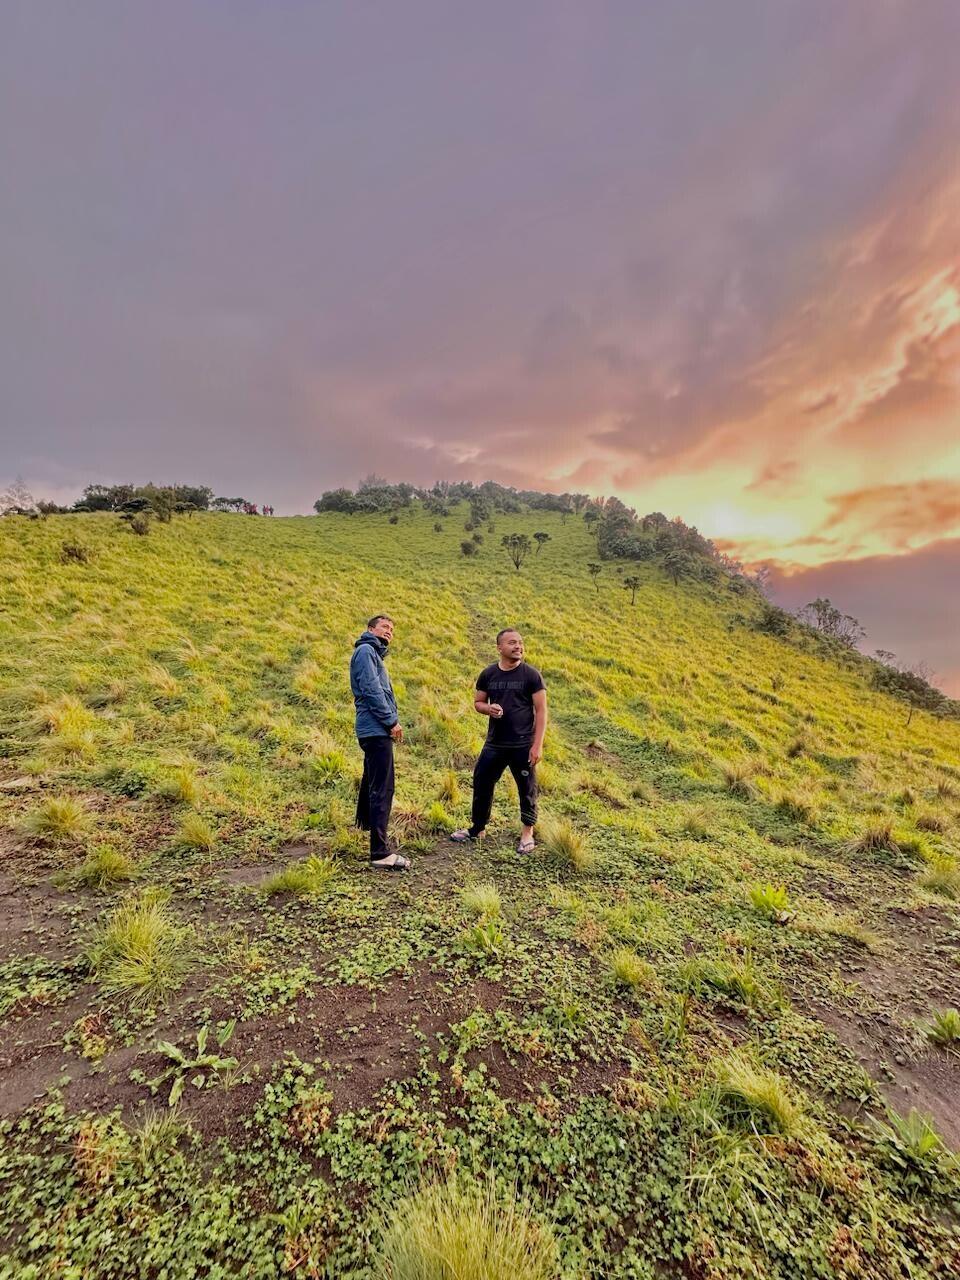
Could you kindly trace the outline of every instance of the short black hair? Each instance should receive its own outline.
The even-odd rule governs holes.
[[[502,637],[507,634],[512,633],[521,634],[516,627],[511,626],[503,629],[497,633],[496,642],[498,645]]]
[[[388,615],[382,614],[378,614],[369,619],[367,626],[368,630],[373,628],[380,620],[390,621],[395,621]]]

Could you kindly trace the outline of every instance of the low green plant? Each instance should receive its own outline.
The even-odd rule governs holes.
[[[349,765],[345,753],[338,749],[333,749],[314,756],[310,763],[311,772],[314,780],[321,784],[335,781],[341,777],[348,771]]]
[[[871,1122],[881,1160],[889,1169],[897,1174],[900,1188],[910,1196],[926,1192],[941,1183],[945,1166],[949,1164],[956,1175],[958,1162],[948,1152],[930,1117],[912,1108],[906,1117],[890,1111],[888,1123],[872,1118]]]
[[[501,957],[506,946],[506,936],[502,921],[499,917],[482,918],[463,932],[462,939],[465,950],[487,957]]]
[[[156,792],[158,797],[171,803],[196,804],[200,797],[200,786],[196,776],[189,768],[181,767],[175,769],[159,782]]]
[[[461,891],[460,896],[463,907],[470,914],[483,919],[492,919],[502,916],[502,905],[500,893],[495,884],[491,882],[468,884]]]
[[[748,891],[751,904],[756,911],[768,918],[781,922],[789,918],[790,906],[789,896],[784,884],[775,886],[769,883],[751,885]]]
[[[567,819],[554,819],[543,824],[539,832],[541,844],[548,854],[564,867],[580,873],[587,871],[594,865],[595,856],[587,842],[586,836]]]
[[[458,805],[460,798],[460,789],[459,782],[456,772],[451,769],[447,769],[442,776],[439,792],[439,799],[451,805]]]
[[[960,1045],[960,1011],[954,1008],[950,1008],[939,1012],[934,1015],[927,1029],[927,1036],[934,1043],[940,1046],[951,1048]]]
[[[24,818],[21,827],[23,833],[33,839],[53,843],[59,843],[75,840],[89,828],[89,815],[83,804],[72,797],[51,797]]]
[[[483,1186],[463,1179],[432,1185],[391,1206],[390,1215],[380,1220],[381,1241],[375,1252],[374,1270],[379,1280],[555,1280],[559,1273],[558,1248],[550,1227],[538,1222],[515,1191],[499,1192],[491,1176]]]
[[[198,1089],[208,1087],[217,1081],[221,1073],[234,1069],[238,1066],[237,1059],[207,1052],[206,1048],[210,1027],[205,1023],[197,1033],[195,1050],[185,1051],[168,1041],[158,1041],[156,1047],[158,1053],[162,1054],[170,1060],[170,1065],[149,1083],[154,1092],[169,1078],[173,1081],[168,1099],[168,1106],[173,1107],[180,1101],[188,1078],[193,1086]],[[216,1032],[216,1041],[219,1048],[224,1048],[234,1033],[237,1021],[231,1020]]]
[[[169,911],[169,894],[157,889],[148,889],[120,904],[99,928],[86,952],[91,969],[106,991],[132,994],[136,1001],[163,999],[180,986],[191,964],[195,938],[191,929],[176,922]]]
[[[315,897],[325,892],[338,877],[340,873],[335,859],[314,854],[300,862],[292,863],[268,879],[263,885],[263,892],[268,895],[288,893],[298,897]]]

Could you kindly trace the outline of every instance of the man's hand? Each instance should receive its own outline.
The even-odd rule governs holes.
[[[403,739],[403,730],[400,724],[396,723],[390,730],[390,736],[396,743],[402,743]]]
[[[542,745],[534,744],[531,747],[529,754],[529,763],[531,766],[535,766],[541,761],[543,753]]]
[[[498,719],[503,717],[503,709],[501,705],[493,703],[488,703],[488,713],[492,718],[496,718]]]

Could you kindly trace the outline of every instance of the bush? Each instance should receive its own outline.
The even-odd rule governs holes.
[[[466,557],[470,557],[476,554],[477,550],[477,546],[476,543],[469,539],[461,541],[460,547],[462,554]]]
[[[960,868],[954,858],[947,855],[937,855],[932,858],[920,878],[919,882],[922,888],[951,900],[960,899]]]
[[[64,541],[61,546],[60,557],[61,563],[66,564],[73,563],[86,564],[90,562],[93,553],[89,548],[81,544]]]
[[[616,983],[634,991],[641,990],[651,991],[659,985],[656,971],[653,966],[629,948],[624,947],[617,950],[610,959],[611,971]]]
[[[748,891],[750,900],[753,907],[757,912],[769,918],[781,920],[788,914],[790,905],[787,891],[784,885],[773,886],[769,884],[751,886]]]
[[[558,1250],[550,1227],[538,1224],[516,1194],[499,1195],[492,1177],[485,1186],[454,1180],[427,1188],[391,1206],[389,1218],[381,1221],[382,1239],[375,1258],[376,1275],[382,1280],[555,1280],[559,1270]]]

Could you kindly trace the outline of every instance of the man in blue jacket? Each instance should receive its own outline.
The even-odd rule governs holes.
[[[350,665],[350,681],[356,709],[356,734],[364,754],[364,770],[357,803],[356,826],[370,832],[370,855],[372,868],[394,871],[406,871],[410,865],[410,860],[389,850],[387,831],[394,793],[394,768],[393,745],[403,741],[403,732],[399,723],[396,700],[384,661],[393,633],[393,621],[389,616],[380,614],[370,619],[366,630],[355,643]]]

